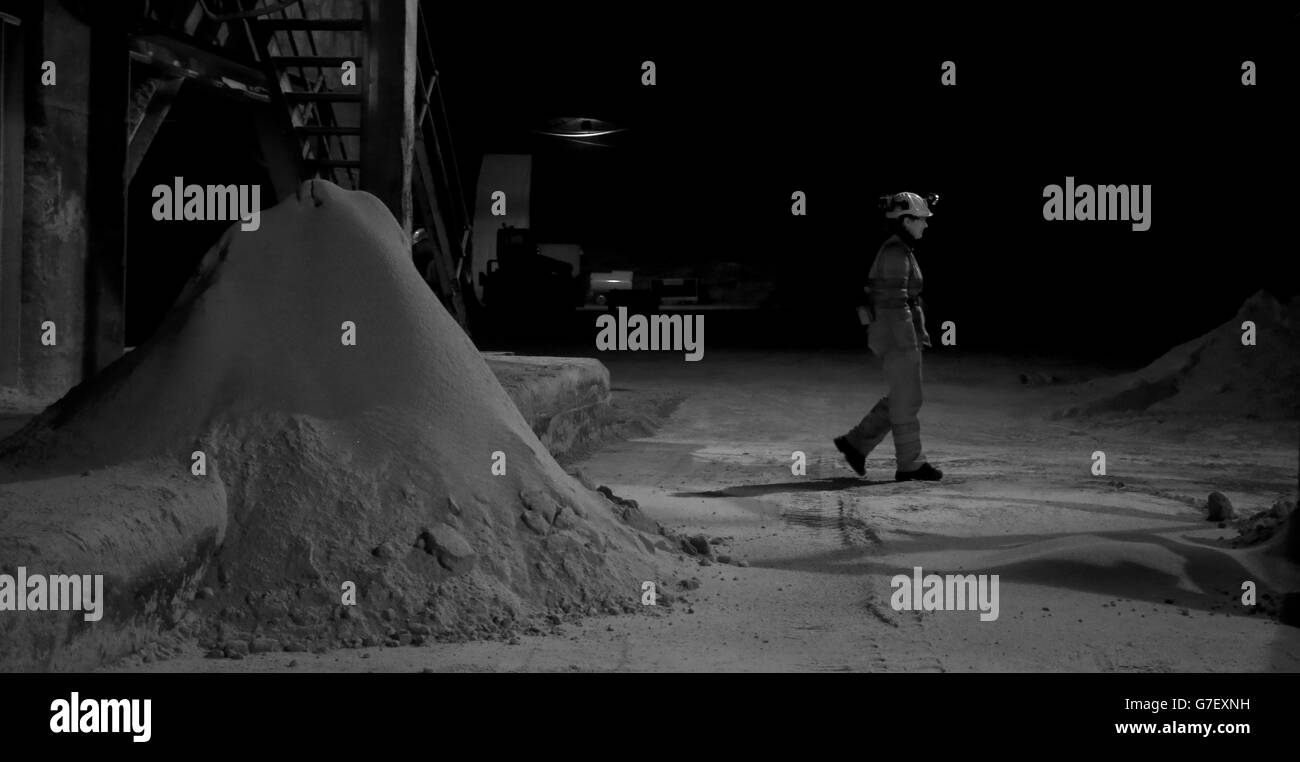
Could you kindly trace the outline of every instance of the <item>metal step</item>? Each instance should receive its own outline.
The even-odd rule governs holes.
[[[365,26],[363,19],[262,19],[258,23],[267,29],[279,31],[363,31]]]
[[[362,98],[360,93],[328,92],[285,92],[284,96],[287,101],[296,103],[311,102],[361,102]]]
[[[345,63],[351,61],[359,67],[361,63],[358,57],[330,56],[274,56],[270,59],[280,67],[306,67],[339,68]]]

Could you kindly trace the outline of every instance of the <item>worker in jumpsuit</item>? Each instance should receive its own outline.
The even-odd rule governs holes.
[[[922,449],[918,416],[922,401],[922,348],[931,346],[919,297],[922,287],[922,274],[912,251],[913,244],[921,238],[932,214],[926,200],[914,193],[901,193],[888,198],[885,217],[893,221],[893,234],[881,245],[869,273],[868,304],[859,308],[860,319],[868,329],[868,344],[872,352],[882,358],[888,391],[855,427],[833,441],[857,475],[865,475],[865,459],[888,433],[892,433],[897,459],[896,481],[938,481],[943,473],[928,463]]]

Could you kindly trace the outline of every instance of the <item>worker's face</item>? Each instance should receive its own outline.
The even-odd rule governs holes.
[[[915,239],[920,240],[928,224],[926,218],[910,217],[903,218],[903,224],[908,233]]]

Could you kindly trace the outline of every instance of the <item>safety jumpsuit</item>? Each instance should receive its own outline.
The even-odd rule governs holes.
[[[896,233],[883,243],[870,270],[868,288],[875,314],[868,330],[868,345],[875,354],[882,358],[888,392],[844,438],[865,457],[892,431],[898,471],[908,472],[921,467],[927,462],[922,450],[918,416],[922,401],[921,343],[918,331],[925,337],[924,318],[918,298],[923,283],[920,269],[910,247]]]

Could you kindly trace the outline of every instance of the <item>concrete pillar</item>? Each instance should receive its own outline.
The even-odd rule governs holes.
[[[45,0],[42,12],[24,20],[28,98],[23,204],[20,386],[38,397],[57,397],[121,354],[124,322],[122,296],[124,216],[123,171],[126,147],[125,116],[128,61],[120,30],[112,21],[112,8],[97,10],[98,16],[76,16],[57,0]],[[45,60],[56,64],[56,84],[42,86],[40,76]],[[55,324],[57,342],[53,347],[42,344],[42,326],[47,320]]]
[[[23,246],[20,360],[20,383],[24,389],[40,397],[57,397],[80,381],[85,347],[85,272],[88,250],[86,222],[86,161],[89,120],[89,25],[68,13],[61,3],[46,1],[39,17],[24,19],[28,83],[34,92],[28,100],[24,178]],[[45,60],[56,64],[56,85],[42,86],[39,77]],[[55,346],[42,345],[42,325],[47,321],[54,323],[57,341]]]
[[[23,64],[23,32],[20,18],[0,14],[0,387],[19,387],[22,256],[21,224],[22,214],[24,118],[23,109],[26,74]]]
[[[367,37],[363,67],[366,86],[363,108],[363,140],[361,154],[361,188],[382,199],[409,237],[412,229],[412,199],[411,195],[416,66],[417,0],[367,0],[365,8],[367,16]]]

